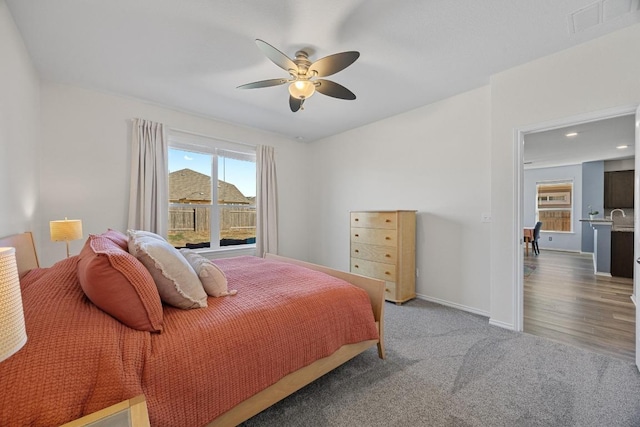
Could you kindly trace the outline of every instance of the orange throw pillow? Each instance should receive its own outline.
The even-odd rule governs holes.
[[[154,332],[162,330],[163,322],[163,316],[162,305],[159,294],[153,279],[147,269],[137,259],[107,237],[95,235],[90,235],[79,255],[77,274],[82,288],[86,296],[98,307],[127,326],[137,330]]]

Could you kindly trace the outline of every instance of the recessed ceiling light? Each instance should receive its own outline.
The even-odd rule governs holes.
[[[571,138],[576,136],[579,134],[576,132],[573,132],[565,134],[566,137]]]
[[[628,148],[628,145],[620,145],[615,148],[619,149],[624,149]]]

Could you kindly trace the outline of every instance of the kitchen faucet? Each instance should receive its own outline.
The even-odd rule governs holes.
[[[621,212],[623,218],[626,217],[624,210],[620,209],[613,209],[610,214],[611,220],[613,220],[613,216],[614,212],[618,211]]]

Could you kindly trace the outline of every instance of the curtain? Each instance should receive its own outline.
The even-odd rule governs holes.
[[[132,142],[131,177],[128,228],[150,231],[166,237],[168,226],[168,146],[163,124],[140,119],[133,119]]]
[[[277,191],[274,147],[258,145],[256,148],[256,185],[257,189],[256,198],[256,256],[261,257],[266,253],[272,253],[277,254],[278,248],[277,215]]]

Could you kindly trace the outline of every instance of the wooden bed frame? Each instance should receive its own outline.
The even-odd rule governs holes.
[[[39,263],[32,234],[30,231],[0,239],[0,247],[14,247],[16,250],[16,258],[19,276],[21,278],[30,270],[39,267]]]
[[[385,359],[384,340],[384,285],[383,281],[332,269],[326,267],[272,254],[266,254],[265,258],[294,264],[325,273],[349,282],[365,290],[369,296],[374,316],[379,332],[379,340],[370,340],[352,344],[344,345],[331,355],[319,360],[286,376],[274,384],[241,403],[212,421],[208,426],[235,426],[257,414],[373,346],[377,345],[379,358]],[[30,270],[39,266],[35,247],[31,231],[0,239],[0,247],[16,247],[16,258],[20,278]]]

